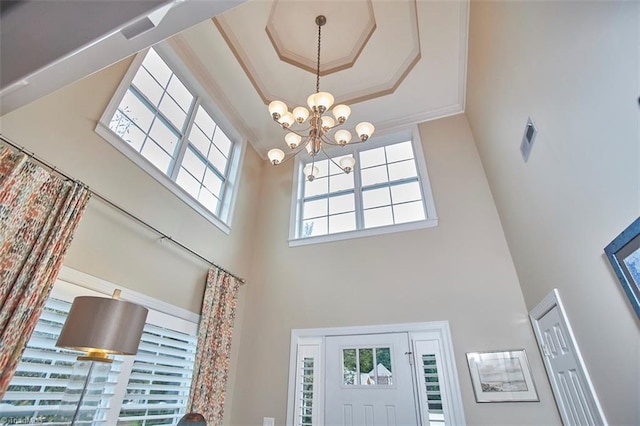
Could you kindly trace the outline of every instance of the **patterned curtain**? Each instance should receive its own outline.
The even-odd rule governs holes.
[[[10,148],[0,148],[0,370],[0,398],[4,395],[21,357],[26,343],[31,335],[59,271],[75,230],[90,197],[90,192],[81,185],[55,176],[36,164],[29,161],[26,155],[14,153]]]
[[[240,281],[228,273],[213,266],[208,273],[202,308],[201,319],[199,327],[196,357],[190,395],[189,411],[202,414],[205,418],[209,426],[218,426],[222,424],[227,378],[229,366],[231,346],[238,291]]]

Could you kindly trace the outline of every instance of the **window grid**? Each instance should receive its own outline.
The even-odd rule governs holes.
[[[220,215],[222,200],[227,190],[227,177],[230,170],[232,142],[202,106],[200,97],[194,95],[156,52],[151,47],[144,58],[109,122],[108,126],[115,134],[154,166],[175,182],[188,194],[216,216]],[[184,165],[189,161],[204,172],[200,174]],[[197,135],[204,137],[206,148],[193,139]]]
[[[411,139],[374,148],[364,149],[353,148],[349,156],[355,156],[359,159],[350,175],[346,175],[327,159],[314,162],[316,166],[323,165],[313,182],[308,182],[300,172],[300,178],[302,183],[301,193],[298,203],[296,238],[303,238],[335,234],[340,232],[361,230],[425,220],[427,215],[422,184]],[[353,205],[353,209],[331,213],[331,200],[344,195],[351,195]],[[352,184],[350,188],[332,192],[330,186],[331,176],[350,176]],[[331,226],[331,218],[349,213],[354,217],[349,227],[341,229]],[[324,164],[329,164],[334,169],[332,174]],[[321,192],[317,188],[321,183],[326,186]],[[337,163],[342,156],[332,157]],[[300,165],[301,170],[309,163]],[[319,224],[319,229],[313,229]]]

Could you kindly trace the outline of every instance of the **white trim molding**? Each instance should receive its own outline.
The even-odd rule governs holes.
[[[324,363],[325,337],[393,333],[406,333],[410,339],[411,349],[414,354],[414,363],[416,384],[420,384],[423,379],[417,370],[420,364],[419,355],[421,343],[431,342],[438,348],[437,355],[439,362],[439,370],[442,374],[441,391],[445,413],[445,424],[456,425],[462,425],[466,424],[451,335],[448,321],[436,321],[421,323],[409,323],[378,325],[303,329],[292,329],[291,334],[290,358],[286,426],[296,426],[297,366],[299,362],[299,351],[302,346],[315,346],[318,354],[315,364],[320,370],[317,376],[320,380],[314,390],[313,402],[314,412],[314,426],[324,424],[324,382],[325,378]],[[428,425],[426,401],[419,401],[419,406],[422,414],[423,424]],[[422,399],[420,389],[414,389],[417,398]]]

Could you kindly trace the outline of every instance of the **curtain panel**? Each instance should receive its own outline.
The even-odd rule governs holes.
[[[90,198],[90,192],[82,185],[56,176],[28,159],[26,155],[13,152],[9,147],[0,148],[0,371],[0,398],[4,395],[21,357],[25,346],[31,335],[59,271],[75,230]]]
[[[208,273],[203,300],[201,318],[199,327],[197,349],[190,395],[189,411],[202,414],[205,418],[209,426],[218,426],[222,424],[226,387],[228,376],[233,329],[237,302],[237,295],[240,284],[239,280],[228,273],[213,266]]]

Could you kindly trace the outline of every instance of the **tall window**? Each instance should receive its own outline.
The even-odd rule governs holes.
[[[307,180],[301,171],[311,162],[299,162],[296,172],[297,193],[291,239],[293,245],[309,242],[333,240],[437,225],[437,221],[424,161],[417,136],[413,134],[405,134],[392,138],[385,138],[377,146],[370,144],[354,145],[346,155],[343,150],[338,149],[339,156],[315,160],[313,164],[318,170],[313,181]],[[356,166],[350,174],[345,174],[337,165],[343,156],[356,157]]]
[[[100,397],[87,397],[83,403],[82,410],[93,416],[92,424],[147,425],[174,424],[185,413],[195,357],[197,324],[150,309],[137,355],[133,356],[116,356],[104,389]],[[63,397],[79,352],[56,347],[55,345],[75,295],[96,295],[108,297],[59,280],[55,286],[23,354],[21,361],[5,395],[0,403],[0,424],[48,424],[54,420]]]
[[[139,54],[98,125],[96,131],[189,204],[197,206],[197,210],[228,224],[234,177],[237,172],[237,159],[239,146],[219,124],[206,107],[205,99],[193,89],[193,76],[179,74],[152,48],[145,53]]]

